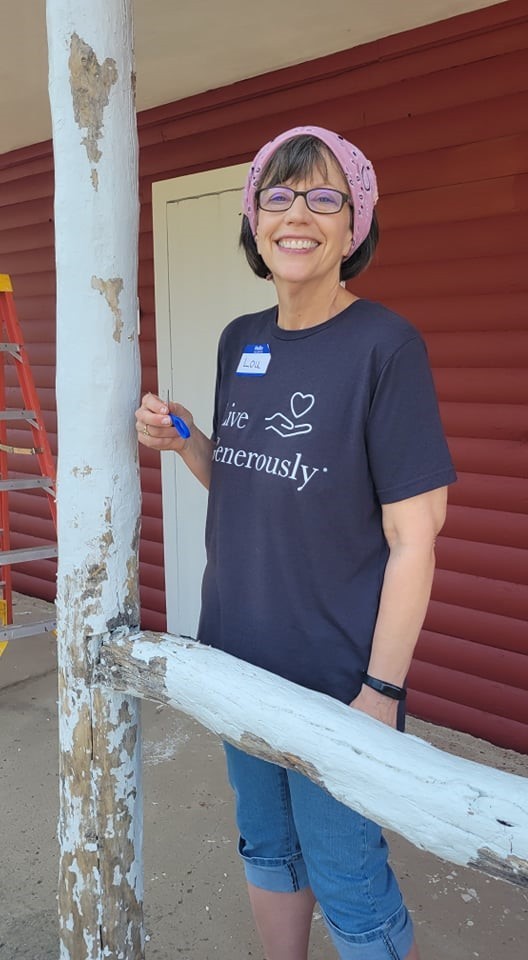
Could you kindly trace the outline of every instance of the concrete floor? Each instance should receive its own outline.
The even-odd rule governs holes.
[[[221,747],[216,737],[174,710],[144,704],[145,871],[145,911],[147,935],[147,960],[264,960],[247,909],[243,880],[236,853],[236,833],[232,823],[231,793],[225,779]],[[0,661],[0,960],[59,960],[56,910],[58,777],[55,643],[52,635],[11,642]],[[485,878],[482,874],[451,865],[415,849],[399,837],[391,837],[392,859],[413,916],[423,960],[526,960],[528,932],[528,891]],[[525,776],[528,772],[527,758],[450,731],[411,721],[412,732],[448,750]],[[320,917],[314,923],[310,960],[330,960],[335,956]],[[39,620],[51,614],[49,604],[17,596],[16,615],[19,621]]]

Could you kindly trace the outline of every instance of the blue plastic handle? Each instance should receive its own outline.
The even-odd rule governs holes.
[[[186,439],[190,437],[190,431],[187,425],[183,419],[171,413],[169,414],[170,418],[174,427],[179,433],[182,438]]]

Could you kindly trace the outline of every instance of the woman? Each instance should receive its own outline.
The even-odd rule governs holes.
[[[210,492],[206,534],[208,560],[203,583],[199,639],[307,687],[324,692],[392,726],[402,728],[406,676],[429,599],[434,565],[434,544],[445,518],[446,486],[456,478],[443,435],[423,341],[412,326],[379,304],[358,298],[342,284],[367,267],[378,241],[376,176],[360,150],[328,129],[305,127],[286,131],[261,149],[252,166],[245,189],[241,243],[253,272],[275,283],[278,307],[234,320],[220,338],[212,440],[197,428],[189,411],[174,402],[169,407],[191,430],[185,440],[172,427],[168,407],[158,398],[147,394],[136,416],[139,440],[154,449],[176,451]],[[419,960],[411,922],[387,859],[387,848],[378,826],[342,805],[299,774],[249,756],[227,745],[228,774],[235,793],[240,843],[252,908],[267,960],[306,960],[314,901],[318,901],[340,957],[346,960]]]

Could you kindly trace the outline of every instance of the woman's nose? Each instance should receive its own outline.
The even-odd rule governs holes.
[[[305,220],[310,217],[310,213],[305,196],[298,195],[296,196],[292,205],[286,213],[287,219],[296,220]]]

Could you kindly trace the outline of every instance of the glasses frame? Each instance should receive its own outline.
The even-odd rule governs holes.
[[[290,187],[276,184],[257,190],[256,193],[257,207],[265,212],[278,213],[283,213],[288,211],[293,205],[297,197],[302,196],[308,209],[317,215],[332,215],[340,213],[346,203],[352,206],[352,198],[347,194],[335,188],[328,187],[312,188],[306,191],[297,191]],[[308,201],[309,194],[321,190],[326,190],[341,197],[342,201],[341,205],[338,209],[334,210],[321,211],[312,209]],[[260,199],[262,193],[279,187],[291,193],[292,197],[291,202],[288,206],[280,210],[270,210],[261,206]]]

